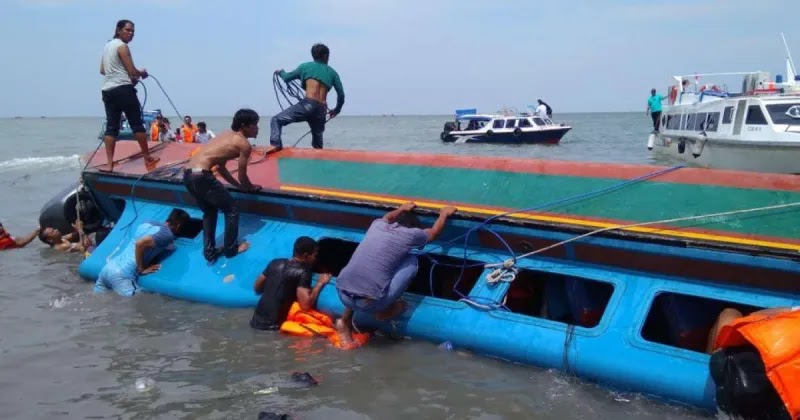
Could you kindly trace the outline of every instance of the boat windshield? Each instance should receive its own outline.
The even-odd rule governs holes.
[[[782,104],[776,104],[766,105],[767,110],[769,113],[773,123],[777,125],[800,125],[800,103],[784,103]]]

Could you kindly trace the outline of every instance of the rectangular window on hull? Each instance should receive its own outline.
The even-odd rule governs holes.
[[[518,126],[521,127],[531,127],[532,125],[529,119],[520,119],[519,122]]]
[[[747,114],[746,118],[745,123],[749,125],[767,125],[766,119],[759,105],[750,105],[747,110]]]
[[[499,129],[503,128],[504,124],[504,120],[495,120],[493,123],[493,128],[498,129]]]
[[[513,312],[534,317],[547,319],[588,328],[596,326],[602,318],[613,291],[613,285],[603,282],[576,277],[560,275],[546,272],[530,270],[520,270],[516,278],[511,284],[506,295],[505,302],[506,307]]]
[[[517,120],[513,119],[510,119],[506,121],[505,128],[514,128]]]
[[[710,132],[716,132],[718,128],[720,113],[716,112],[717,113],[709,113],[707,119],[706,124],[705,131]]]
[[[686,117],[686,121],[683,127],[684,130],[690,130],[688,131],[694,130],[694,128],[695,114],[687,114]]]
[[[800,125],[800,103],[789,103],[787,104],[775,104],[766,106],[772,120],[773,124]]]
[[[696,131],[702,131],[705,127],[707,115],[707,113],[697,113],[696,116],[693,130]]]
[[[669,292],[657,294],[650,308],[641,335],[645,340],[697,352],[705,353],[709,344],[710,334],[721,312],[727,308],[735,309],[746,315],[761,308],[724,301]]]
[[[733,119],[734,108],[733,106],[729,106],[724,108],[723,118],[722,123],[724,124],[728,124],[732,123]]]

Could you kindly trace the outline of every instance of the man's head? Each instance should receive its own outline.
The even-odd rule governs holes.
[[[129,43],[133,39],[135,31],[134,25],[132,21],[126,19],[122,19],[117,22],[115,30],[114,37],[119,39],[125,43]]]
[[[240,132],[248,138],[256,138],[259,130],[258,128],[259,116],[253,109],[239,109],[233,117],[231,128],[234,131]]]
[[[189,214],[185,211],[181,209],[175,208],[169,213],[166,223],[169,228],[173,234],[177,235],[182,227],[190,218]]]
[[[55,228],[49,227],[42,227],[39,233],[38,237],[43,243],[53,246],[61,242],[63,234],[59,230]]]
[[[311,54],[314,61],[321,62],[327,64],[329,60],[330,53],[329,49],[326,45],[319,43],[312,45]]]
[[[296,260],[309,265],[314,265],[316,262],[319,250],[318,242],[311,238],[306,236],[302,236],[297,238],[294,244],[293,257]]]
[[[198,131],[201,133],[205,133],[207,129],[206,124],[207,123],[200,121],[197,125]]]
[[[541,105],[545,103],[540,99],[537,99],[538,104]]]
[[[192,120],[191,116],[187,115],[184,118],[184,123],[188,125],[190,125],[192,124]]]
[[[651,90],[651,94],[653,97],[656,93],[656,89],[654,88],[652,89]]]
[[[414,212],[410,211],[404,211],[394,220],[400,225],[409,228],[421,228],[422,225],[418,217]]]

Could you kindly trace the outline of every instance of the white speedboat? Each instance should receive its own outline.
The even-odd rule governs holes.
[[[449,121],[444,124],[444,129],[439,138],[444,142],[465,143],[469,142],[517,144],[556,144],[572,127],[568,125],[555,123],[548,118],[543,118],[530,113],[520,113],[513,110],[506,109],[494,114],[478,114],[476,109],[456,110],[455,121]]]
[[[723,73],[675,76],[676,83],[668,88],[668,105],[664,107],[659,131],[653,131],[648,140],[648,148],[657,153],[665,153],[702,167],[781,173],[800,173],[800,77],[797,73],[787,47],[786,78],[778,74],[773,81],[768,72]],[[723,84],[705,83],[706,78],[725,77],[732,75],[744,76],[741,92],[733,93]]]

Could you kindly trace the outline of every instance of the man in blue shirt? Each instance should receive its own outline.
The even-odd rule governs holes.
[[[133,296],[138,288],[137,279],[139,275],[145,275],[156,271],[160,268],[160,264],[151,264],[162,251],[174,249],[175,234],[180,233],[180,229],[190,218],[187,212],[181,209],[173,209],[167,218],[166,223],[152,222],[142,223],[136,230],[133,238],[121,252],[108,261],[101,271],[95,284],[94,291],[99,293],[110,289],[123,296]]]
[[[648,99],[648,103],[646,113],[650,113],[653,123],[654,131],[659,133],[660,123],[660,119],[662,111],[662,106],[661,102],[666,98],[661,95],[657,94],[654,87],[651,91],[651,95]]]
[[[311,129],[313,147],[319,149],[323,148],[323,133],[326,121],[327,95],[332,87],[337,93],[337,103],[335,108],[329,112],[332,118],[339,114],[344,103],[345,96],[339,75],[333,68],[328,65],[329,57],[329,48],[323,44],[315,44],[311,50],[312,57],[314,61],[301,64],[293,71],[288,73],[283,70],[276,70],[275,74],[279,75],[287,83],[297,79],[301,79],[301,85],[305,92],[305,98],[294,105],[274,116],[271,121],[271,128],[270,143],[274,147],[273,151],[278,151],[282,149],[281,131],[284,126],[295,122],[306,121]]]
[[[419,248],[436,239],[441,233],[448,218],[457,211],[455,207],[443,207],[438,218],[432,228],[423,229],[419,220],[412,211],[416,205],[410,201],[373,222],[347,264],[338,275],[336,285],[340,299],[345,307],[342,317],[335,324],[342,346],[347,347],[353,345],[351,327],[355,309],[375,314],[377,320],[391,319],[403,313],[407,305],[400,297],[410,285],[418,270],[417,257],[409,252],[413,249]]]

